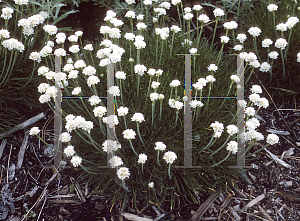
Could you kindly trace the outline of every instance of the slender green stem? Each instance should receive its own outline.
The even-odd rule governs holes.
[[[157,163],[160,167],[161,165],[159,161],[159,149],[157,152]]]
[[[226,140],[220,148],[219,148],[211,154],[209,155],[209,159],[210,158],[215,154],[221,150],[227,143],[231,136],[229,135]]]
[[[160,100],[160,112],[159,123],[161,121],[162,111],[162,100]]]
[[[245,86],[247,83],[250,79],[254,71],[254,66],[251,71],[249,76],[245,82]]]
[[[137,129],[138,135],[140,139],[143,144],[144,146],[145,144],[140,134],[139,127],[139,123],[137,121]]]
[[[217,163],[211,166],[212,167],[214,167],[220,164],[226,160],[227,160],[230,155],[231,151],[229,151],[227,155],[224,159]]]
[[[229,89],[226,95],[226,97],[228,97],[232,87],[233,83],[233,80],[230,85]],[[227,98],[224,98],[222,103],[219,108],[220,108],[224,105],[225,101]]]
[[[264,149],[271,144],[268,144],[266,145],[260,149],[251,154],[247,155],[246,158],[248,158],[257,153],[258,153]]]
[[[152,101],[152,123],[151,127],[153,128],[154,119],[155,105],[155,101],[156,100]]]
[[[180,24],[180,27],[183,34],[183,28],[181,20],[181,18],[179,10],[179,4],[177,4],[177,8],[178,16]]]
[[[171,163],[169,163],[168,170],[169,179],[172,179],[171,174]]]
[[[216,31],[219,18],[220,17],[216,17],[216,21],[213,35],[212,42],[210,46],[210,51],[212,49],[214,42]]]
[[[134,153],[138,156],[137,152],[136,152],[130,139],[129,138],[129,142],[132,149]]]
[[[282,61],[283,73],[283,77],[285,77],[285,67],[284,60],[283,51],[284,50],[280,49]]]

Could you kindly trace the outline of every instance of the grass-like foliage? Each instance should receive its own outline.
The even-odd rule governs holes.
[[[197,202],[197,193],[206,194],[210,191],[225,191],[242,177],[242,169],[228,168],[235,165],[238,146],[236,139],[241,139],[246,145],[246,157],[256,156],[251,151],[254,142],[264,140],[264,136],[255,130],[259,125],[259,121],[253,116],[262,108],[269,107],[268,99],[260,97],[261,89],[259,85],[253,85],[250,90],[249,102],[242,100],[237,103],[237,99],[218,99],[214,97],[235,97],[237,89],[241,88],[239,72],[236,68],[236,57],[224,52],[229,44],[236,45],[240,41],[241,45],[233,48],[237,51],[243,51],[239,56],[247,62],[244,69],[246,83],[258,68],[262,73],[271,70],[271,66],[260,62],[261,54],[258,46],[261,30],[257,28],[249,29],[248,37],[253,43],[251,53],[244,52],[246,35],[237,35],[236,30],[238,25],[235,21],[223,21],[224,11],[220,8],[213,9],[214,18],[209,18],[202,10],[200,5],[185,9],[180,1],[165,2],[157,1],[144,1],[135,5],[133,0],[128,0],[119,4],[117,12],[108,9],[105,19],[107,24],[100,27],[100,33],[104,35],[100,42],[84,45],[81,38],[83,32],[79,31],[67,38],[73,44],[69,49],[70,56],[66,56],[64,45],[66,38],[65,33],[58,33],[54,26],[45,26],[47,45],[54,49],[54,54],[60,58],[63,65],[62,72],[54,73],[53,57],[46,55],[44,60],[47,66],[39,66],[38,74],[46,77],[48,83],[43,83],[38,87],[41,103],[47,103],[52,109],[54,105],[52,100],[59,91],[57,87],[63,88],[63,95],[71,98],[63,101],[63,132],[60,136],[64,146],[64,153],[74,167],[79,167],[82,174],[81,178],[105,191],[114,191],[114,197],[111,201],[112,205],[117,202],[123,202],[124,209],[129,196],[138,210],[143,205],[136,205],[137,198],[142,198],[145,203],[153,203],[159,206],[167,203],[171,209],[180,204],[190,202]],[[184,119],[191,114],[192,118],[192,146],[186,147],[184,141],[187,135]],[[246,131],[236,126],[237,108],[244,108],[246,113]],[[189,54],[192,60],[191,75],[192,85],[187,85],[185,75],[185,54]],[[166,10],[175,6],[179,15],[179,24],[170,24]],[[214,31],[212,38],[207,38],[203,32],[210,19]],[[267,139],[264,147],[278,143],[278,137],[272,133]],[[191,164],[200,168],[186,167],[187,148],[192,148]],[[221,40],[215,39],[217,30],[221,22],[223,26]],[[32,128],[30,134],[39,136],[39,128]],[[192,29],[193,18],[197,14],[196,28]],[[190,101],[187,92],[192,87],[192,97]],[[191,113],[187,112],[187,107],[191,107]],[[108,103],[114,98],[114,104]],[[114,74],[114,81],[109,77]],[[256,111],[254,105],[259,106]]]

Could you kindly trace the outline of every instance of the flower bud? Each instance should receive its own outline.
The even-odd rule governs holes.
[[[134,59],[133,58],[129,58],[129,62],[132,63],[134,62]]]

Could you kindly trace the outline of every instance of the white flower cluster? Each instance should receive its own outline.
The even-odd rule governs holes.
[[[218,70],[218,66],[214,64],[210,64],[207,69],[209,70],[207,71],[211,71],[216,72]]]
[[[70,114],[66,116],[66,122],[67,120],[65,127],[70,134],[73,130],[80,128],[78,129],[81,129],[87,131],[89,134],[93,126],[93,122],[91,121],[86,121],[84,117],[78,116],[75,117],[74,115]]]
[[[2,18],[6,20],[10,19],[11,17],[12,19],[12,14],[14,11],[12,8],[8,7],[4,7],[3,9],[2,7],[2,11],[1,18]]]
[[[115,168],[121,165],[123,165],[123,162],[121,158],[117,156],[113,156],[109,161],[109,163],[110,163],[112,168]]]
[[[102,120],[104,123],[109,124],[107,125],[111,128],[114,128],[114,126],[119,124],[118,117],[115,115],[111,115],[107,117],[103,117]]]
[[[165,28],[155,28],[155,32],[157,36],[158,34],[162,40],[166,40],[169,36],[169,31],[171,30],[167,27],[163,27]]]
[[[23,52],[25,48],[23,44],[21,44],[23,43],[19,41],[16,39],[13,38],[5,40],[2,42],[2,46],[10,51],[14,50],[14,49],[19,51],[22,52]]]
[[[227,128],[227,133],[231,136],[237,133],[239,132],[237,131],[239,131],[237,126],[235,125],[229,125],[225,128]]]
[[[2,28],[0,31],[0,39],[3,38],[9,38],[10,36],[10,32],[7,30]]]
[[[129,169],[126,167],[122,167],[117,170],[117,175],[119,179],[124,180],[125,178],[129,178],[130,174]]]
[[[227,145],[226,149],[231,152],[231,153],[236,154],[238,150],[238,143],[235,141],[229,141],[231,142],[227,143]]]
[[[131,120],[136,122],[139,123],[143,123],[141,122],[145,121],[144,116],[142,113],[135,113],[131,119]]]
[[[145,163],[147,159],[147,155],[143,153],[141,154],[139,154],[138,164],[139,163],[144,164]]]
[[[131,129],[126,129],[126,130],[122,132],[124,138],[129,140],[130,139],[135,139],[136,134],[135,131],[134,131]]]
[[[165,153],[163,157],[163,158],[168,164],[172,164],[177,158],[177,155],[173,152],[171,151],[169,151]]]
[[[134,72],[139,75],[141,76],[145,75],[144,74],[147,70],[146,66],[141,64],[136,64],[134,67]]]
[[[105,153],[106,152],[110,153],[119,150],[117,149],[121,149],[121,144],[119,142],[111,140],[107,140],[103,142],[102,145],[102,149]]]
[[[155,143],[156,147],[155,145],[154,149],[160,151],[164,151],[166,149],[166,145],[162,142],[157,142]]]
[[[204,89],[202,88],[205,87],[208,81],[204,78],[199,78],[197,82],[196,83],[192,85],[197,91],[200,90]]]
[[[229,22],[225,22],[223,25],[225,29],[230,30],[237,29],[238,25],[235,21],[231,21]]]
[[[144,37],[140,35],[137,35],[135,38],[134,47],[135,45],[136,49],[141,49],[146,47],[146,44],[144,40]]]
[[[260,35],[261,31],[261,29],[257,27],[252,27],[250,28],[249,28],[248,32],[250,32],[248,33],[254,37],[258,37]]]
[[[38,135],[40,131],[38,127],[35,127],[31,128],[31,129],[29,133],[31,136]]]
[[[191,100],[189,104],[190,104],[192,108],[202,107],[204,104],[200,101],[195,100]]]
[[[97,58],[101,59],[99,65],[99,66],[103,67],[108,65],[111,63],[116,63],[121,61],[122,56],[125,52],[125,50],[117,45],[113,44],[109,44],[109,47],[103,48],[98,50],[97,53]]]
[[[218,138],[219,137],[220,137],[224,129],[224,125],[223,124],[218,122],[219,121],[216,121],[210,125],[213,129],[214,131],[214,137]]]

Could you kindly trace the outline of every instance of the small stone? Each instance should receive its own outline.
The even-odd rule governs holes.
[[[242,202],[240,200],[236,199],[234,201],[235,204],[240,204]]]
[[[233,208],[235,211],[239,211],[240,209],[240,205],[239,204],[234,206],[233,207]]]
[[[293,181],[288,181],[284,183],[284,186],[287,188],[291,187],[293,183],[291,182]]]

